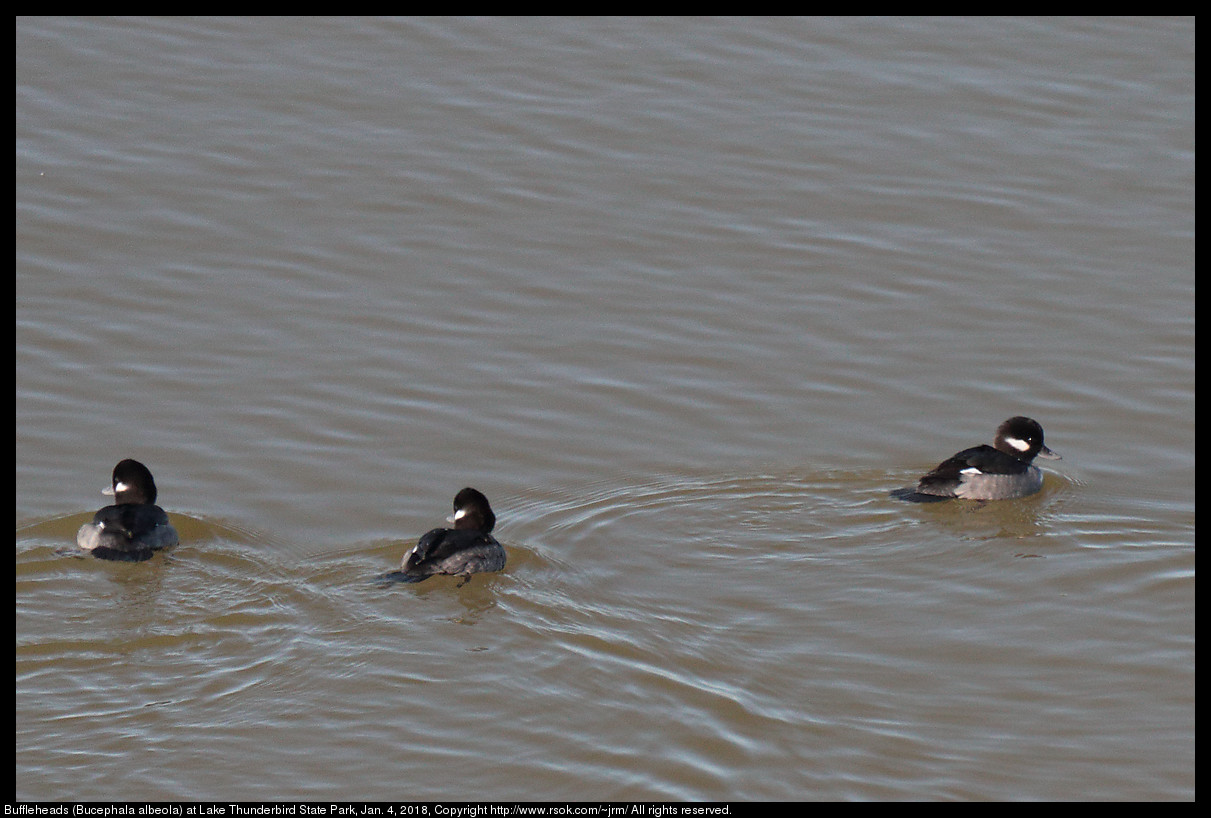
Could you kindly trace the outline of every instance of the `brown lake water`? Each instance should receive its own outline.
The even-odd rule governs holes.
[[[16,799],[1193,799],[1195,772],[1195,27],[1193,19],[20,19],[16,29]],[[887,496],[953,452],[985,441],[1014,414],[1038,418],[1062,461],[1046,462],[1043,492],[1018,502],[908,506]],[[100,506],[113,464],[127,456],[149,464],[182,543],[144,564],[114,564],[72,554],[74,531]],[[374,580],[444,516],[464,484],[489,495],[510,561],[502,573],[387,588]]]

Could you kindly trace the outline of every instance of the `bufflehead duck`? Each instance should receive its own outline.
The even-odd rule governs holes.
[[[111,486],[102,492],[115,497],[116,502],[97,511],[91,522],[82,526],[77,533],[77,545],[99,558],[126,561],[142,561],[150,558],[155,551],[178,544],[178,536],[163,509],[156,505],[157,490],[151,472],[140,462],[126,458],[116,465],[112,473]]]
[[[462,575],[464,585],[474,573],[503,570],[506,562],[506,551],[490,533],[495,525],[495,516],[486,497],[474,488],[464,488],[454,497],[453,514],[447,521],[454,523],[454,529],[439,528],[428,531],[402,559],[401,570],[382,575],[384,579],[406,582],[420,582],[435,574]]]
[[[1036,457],[1059,460],[1060,456],[1045,446],[1043,430],[1039,423],[1029,418],[1018,416],[1007,420],[998,427],[993,446],[983,445],[964,450],[947,459],[921,478],[917,487],[894,490],[892,496],[911,502],[933,502],[953,498],[977,500],[998,500],[1024,497],[1039,491],[1043,482],[1043,474],[1031,461]]]

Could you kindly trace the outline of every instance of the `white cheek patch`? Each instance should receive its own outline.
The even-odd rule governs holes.
[[[1021,439],[1015,438],[1006,438],[1005,441],[1008,445],[1019,451],[1024,452],[1030,450],[1030,443]]]
[[[465,509],[458,509],[454,514],[452,518],[455,522],[456,521],[463,518],[467,513]]]

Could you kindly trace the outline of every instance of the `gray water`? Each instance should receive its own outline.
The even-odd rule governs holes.
[[[18,19],[16,23],[16,799],[1192,799],[1195,779],[1194,19]],[[1047,463],[1044,491],[1020,502],[907,506],[886,496],[956,450],[990,440],[997,423],[1016,413],[1038,418],[1062,461]],[[144,564],[114,564],[72,554],[74,531],[99,506],[114,463],[129,456],[149,464],[182,544]],[[491,498],[510,563],[500,574],[385,588],[374,580],[444,516],[464,484]]]

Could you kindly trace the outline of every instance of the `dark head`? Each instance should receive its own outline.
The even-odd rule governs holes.
[[[102,493],[115,496],[115,505],[138,504],[154,504],[157,497],[157,491],[152,474],[146,466],[132,459],[125,459],[118,463],[113,470],[111,486]]]
[[[994,445],[996,449],[1028,463],[1036,456],[1046,459],[1062,459],[1045,445],[1043,430],[1040,424],[1029,418],[1018,416],[1006,420],[997,429]]]
[[[495,516],[486,497],[480,492],[473,488],[467,487],[458,492],[453,502],[454,513],[449,520],[454,523],[454,528],[458,530],[474,530],[486,533],[491,531],[495,524]]]

